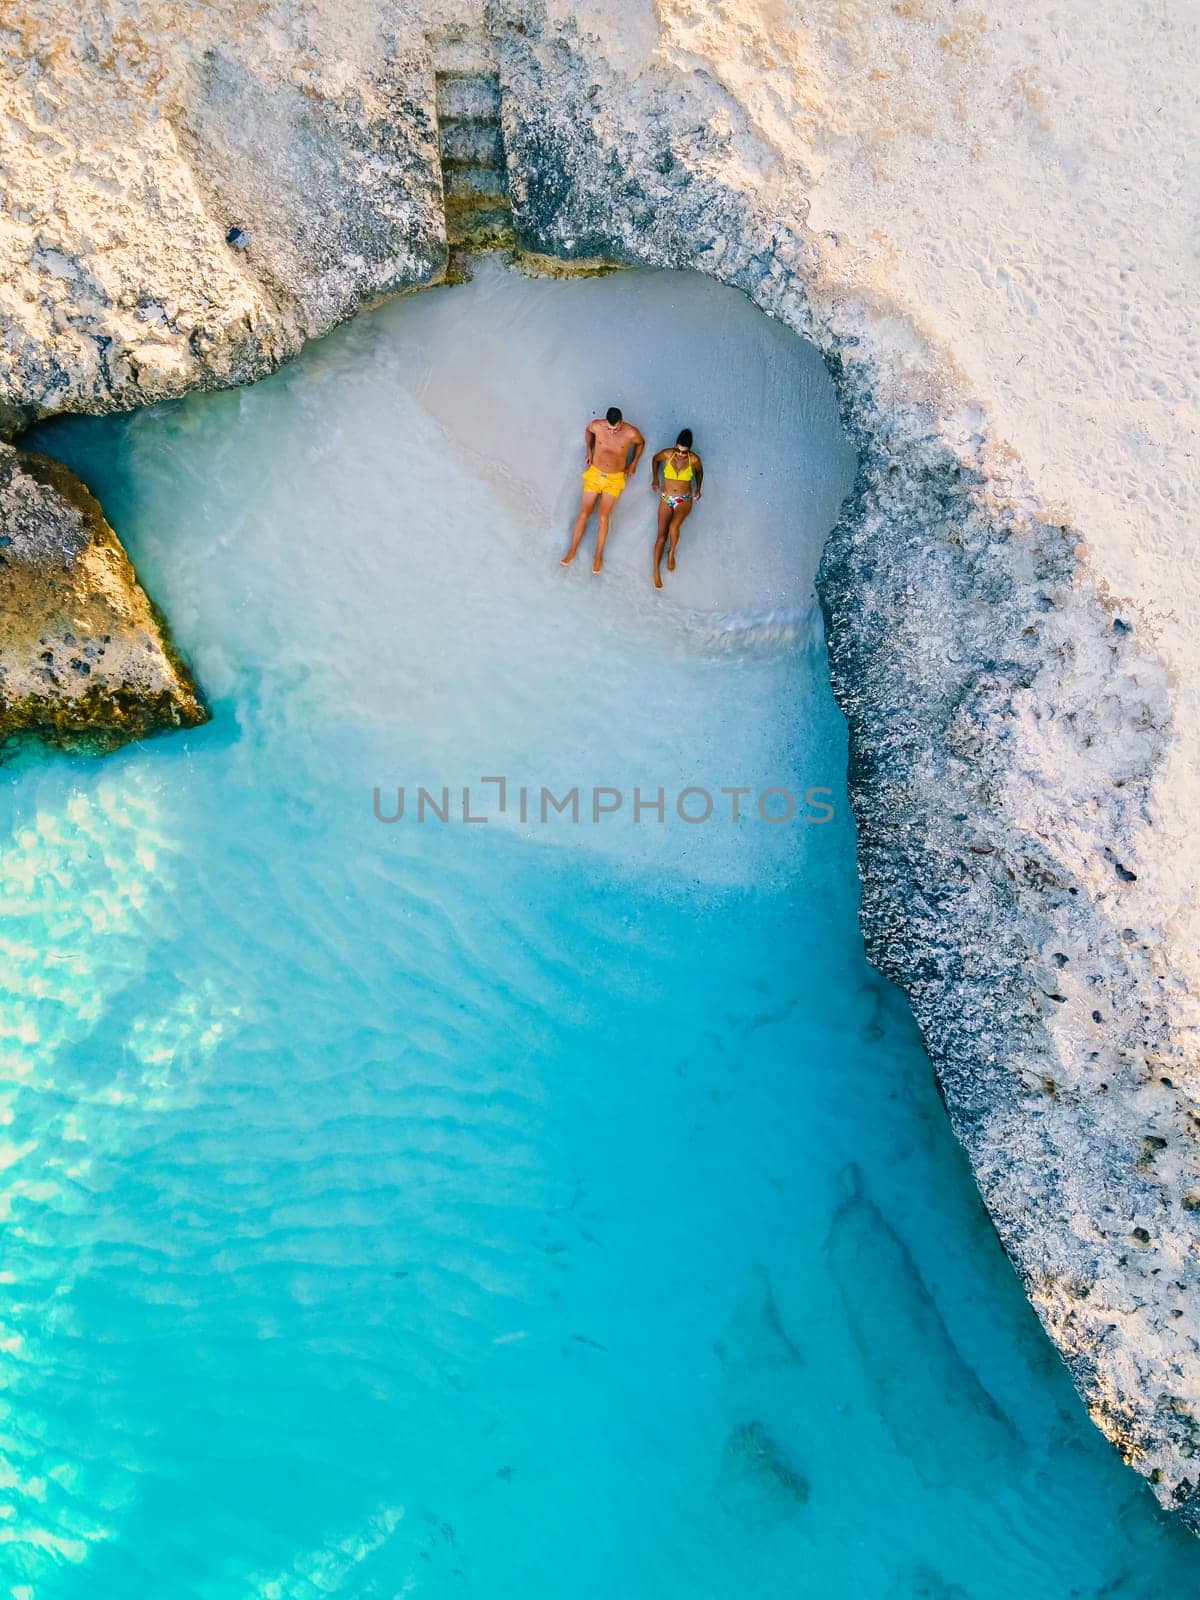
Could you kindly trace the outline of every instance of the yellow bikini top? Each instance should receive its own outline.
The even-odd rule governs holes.
[[[687,468],[681,472],[674,467],[673,451],[668,451],[663,468],[663,478],[671,481],[688,482],[692,480],[694,475],[694,467],[691,453],[689,449]]]

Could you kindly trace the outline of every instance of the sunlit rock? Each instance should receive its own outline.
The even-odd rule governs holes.
[[[167,729],[193,726],[208,719],[204,704],[94,497],[59,463],[0,446],[0,740],[32,731],[55,743],[103,749]]]

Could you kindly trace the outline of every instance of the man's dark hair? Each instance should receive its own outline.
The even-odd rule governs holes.
[[[610,425],[615,426],[623,420],[622,411],[618,408],[614,406],[609,408],[606,413],[606,420]]]
[[[678,434],[676,442],[678,447],[682,448],[691,449],[693,442],[693,431],[689,428],[684,428]]]

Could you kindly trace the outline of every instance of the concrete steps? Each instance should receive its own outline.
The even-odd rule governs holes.
[[[496,64],[491,41],[486,34],[472,31],[461,26],[451,27],[431,35],[435,73],[449,77],[476,74],[488,75],[496,73]]]
[[[498,72],[476,41],[460,39],[440,41],[435,52],[435,104],[438,120],[447,241],[451,251],[447,279],[454,282],[470,275],[464,259],[474,252],[512,249],[515,241],[500,113],[501,99]]]
[[[453,168],[443,173],[443,187],[447,206],[473,199],[489,204],[503,201],[506,196],[505,174],[501,168],[483,166],[467,165]]]
[[[436,90],[436,107],[440,118],[471,118],[496,121],[500,113],[500,95],[498,79],[494,73],[486,69],[452,74],[445,71],[438,76]]]
[[[440,143],[443,169],[452,171],[463,166],[481,166],[503,174],[504,168],[504,156],[501,129],[498,121],[472,117],[439,117]]]

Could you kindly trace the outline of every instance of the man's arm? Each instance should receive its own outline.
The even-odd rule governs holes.
[[[596,426],[596,419],[594,419],[585,427],[585,465],[590,468],[593,463],[595,444],[595,437],[594,430]]]
[[[627,476],[633,476],[645,447],[645,439],[635,428],[633,444],[633,456],[626,470]]]

